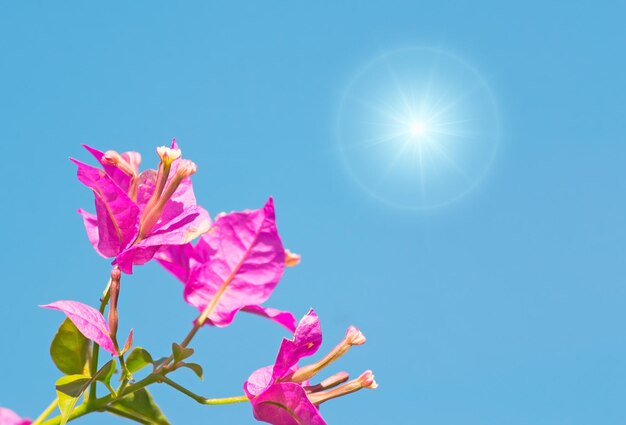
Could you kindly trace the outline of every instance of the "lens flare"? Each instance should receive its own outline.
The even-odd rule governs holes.
[[[437,49],[411,48],[394,51],[381,56],[363,68],[350,83],[341,102],[338,123],[338,136],[339,150],[348,170],[360,186],[377,199],[398,206],[413,209],[426,209],[448,204],[468,193],[484,176],[495,155],[498,142],[498,117],[494,97],[485,81],[473,67],[455,56]]]

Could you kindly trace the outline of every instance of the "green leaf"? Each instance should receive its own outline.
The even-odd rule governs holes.
[[[83,336],[69,319],[65,319],[59,328],[52,341],[50,348],[50,354],[53,361],[59,370],[66,375],[71,375],[84,374],[88,373],[88,361],[91,355],[90,350],[91,346],[88,339]]]
[[[110,366],[109,365],[114,362],[111,360],[92,377],[81,374],[75,374],[62,377],[56,381],[56,389],[58,400],[58,406],[61,413],[61,420],[60,425],[65,425],[75,407],[78,400],[87,389],[91,383],[98,379]]]
[[[130,419],[135,420],[136,422],[154,425],[170,425],[170,423],[164,415],[150,394],[147,389],[143,388],[122,398],[118,401],[111,405],[111,409],[107,409],[112,413]]]
[[[78,398],[86,389],[92,380],[89,376],[85,375],[76,374],[74,375],[69,375],[59,378],[56,382],[56,390],[64,396],[67,396],[73,398]]]
[[[172,350],[174,358],[175,361],[178,362],[190,357],[194,352],[195,351],[191,348],[183,347],[177,343],[173,343],[172,346]]]
[[[116,370],[116,362],[114,359],[104,365],[97,374],[97,380],[105,384],[106,386],[112,394],[115,394],[115,391],[112,387],[110,383],[112,377]]]
[[[148,351],[140,347],[136,347],[130,353],[126,360],[126,365],[128,370],[132,373],[134,373],[142,369],[148,365],[154,362],[152,357]]]
[[[56,382],[56,389],[58,400],[58,406],[61,413],[61,420],[60,425],[65,425],[67,422],[79,398],[89,386],[92,381],[88,376],[75,374],[76,375],[68,375],[61,378]]]
[[[181,367],[185,367],[191,369],[198,377],[201,381],[203,378],[203,370],[202,366],[196,363],[184,363],[180,364]]]

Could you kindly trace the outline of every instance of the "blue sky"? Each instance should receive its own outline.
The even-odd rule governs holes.
[[[0,404],[34,418],[53,398],[57,373],[46,352],[61,316],[35,307],[61,298],[96,303],[110,267],[88,245],[76,208],[92,208],[92,195],[76,181],[69,156],[88,159],[81,142],[101,148],[142,151],[145,166],[156,163],[153,149],[176,136],[186,156],[200,165],[194,182],[198,199],[211,213],[260,207],[269,195],[275,196],[279,228],[285,244],[304,257],[300,267],[288,271],[269,304],[302,315],[313,305],[321,317],[327,351],[353,323],[368,336],[368,343],[351,351],[336,367],[355,374],[373,368],[381,387],[325,404],[322,413],[330,424],[403,424],[622,424],[626,418],[626,291],[624,275],[626,228],[626,77],[624,3],[584,4],[533,2],[444,1],[427,3],[406,1],[332,2],[189,2],[184,6],[159,1],[105,4],[22,2],[0,4],[0,122],[4,141],[0,175],[3,185],[0,321]],[[370,197],[351,179],[337,153],[336,124],[341,96],[361,67],[382,53],[412,46],[433,46],[464,58],[480,71],[497,100],[502,135],[495,161],[478,187],[463,199],[444,208],[420,212],[393,208]],[[181,372],[180,380],[205,396],[240,395],[242,383],[251,371],[272,361],[284,333],[275,325],[254,317],[239,317],[228,329],[204,329],[195,342],[196,360],[206,365],[204,383]],[[162,354],[186,333],[195,311],[183,303],[180,284],[151,263],[123,281],[121,329],[135,328],[136,344]],[[156,388],[154,394],[174,424],[253,423],[249,406],[202,407],[164,388]],[[122,423],[101,413],[77,422],[88,424]]]

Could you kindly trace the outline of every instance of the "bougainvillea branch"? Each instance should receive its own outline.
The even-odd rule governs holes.
[[[57,396],[32,422],[5,408],[0,408],[0,425],[62,425],[93,412],[106,412],[136,423],[161,425],[170,423],[147,389],[154,384],[163,384],[203,405],[218,405],[250,402],[254,419],[276,425],[326,425],[318,407],[326,401],[367,388],[377,388],[372,371],[366,371],[351,381],[347,372],[336,373],[316,383],[310,383],[321,371],[347,353],[351,347],[364,344],[366,339],[358,329],[350,326],[343,340],[319,360],[303,366],[297,364],[304,358],[314,355],[322,345],[321,321],[312,309],[297,324],[293,313],[265,306],[287,268],[299,264],[301,256],[284,248],[277,229],[274,202],[271,197],[260,209],[220,214],[213,221],[206,210],[197,204],[190,177],[198,171],[196,164],[182,157],[182,153],[175,140],[169,145],[156,148],[159,161],[157,168],[140,172],[141,155],[136,152],[101,151],[84,146],[100,165],[95,167],[74,159],[79,181],[93,191],[96,214],[80,209],[88,239],[99,255],[113,259],[111,273],[98,308],[73,300],[56,301],[40,307],[62,312],[66,315],[51,343],[50,354],[55,365],[63,375],[54,383]],[[227,327],[240,311],[256,314],[280,325],[294,336],[282,341],[274,364],[254,371],[243,385],[244,395],[208,399],[182,386],[171,376],[180,368],[190,369],[202,380],[203,370],[201,364],[189,361],[195,352],[190,346],[195,335],[206,326]],[[198,310],[198,316],[187,335],[161,358],[155,357],[146,349],[134,345],[132,328],[122,347],[118,340],[120,317],[118,305],[126,279],[123,274],[132,275],[133,268],[153,259],[183,283],[183,300]],[[110,353],[111,359],[102,365],[99,358],[100,349]],[[106,388],[106,395],[98,396],[98,386]]]

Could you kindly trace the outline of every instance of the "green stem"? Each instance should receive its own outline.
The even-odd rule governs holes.
[[[73,410],[69,417],[68,422],[92,412],[104,409],[111,403],[115,402],[123,396],[133,393],[160,380],[160,377],[154,374],[151,374],[134,384],[128,386],[124,392],[124,394],[120,394],[116,397],[109,395],[95,400],[91,402],[87,402],[82,404]],[[61,421],[61,417],[60,415],[41,423],[41,425],[60,425]]]
[[[126,387],[123,392],[118,393],[116,400],[121,398],[126,395],[131,394],[139,390],[156,382],[159,382],[162,378],[159,374],[152,373],[141,380],[137,382]]]
[[[98,369],[99,346],[97,343],[93,342],[92,354],[90,362],[90,371],[91,377],[95,375]],[[111,280],[110,278],[103,293],[99,309],[100,313],[103,314],[109,301],[110,295],[110,288]],[[97,398],[96,390],[97,386],[95,380],[91,385],[89,391],[87,395],[87,401],[90,402]]]
[[[208,405],[215,405],[230,404],[242,402],[246,402],[249,400],[245,395],[232,397],[207,399],[195,393],[180,385],[166,377],[162,377],[161,381],[166,384],[186,395],[198,402],[198,403]]]
[[[36,420],[32,422],[32,425],[38,425],[42,423],[52,412],[57,407],[58,403],[58,399],[55,399],[40,415]]]
[[[205,323],[210,315],[216,307],[221,296],[222,296],[228,285],[226,281],[215,295],[211,301],[204,309],[198,317],[194,323],[194,325],[190,331],[184,339],[180,345],[184,348],[187,347],[198,331]],[[158,372],[166,370],[174,359],[172,354],[161,366],[157,371]]]
[[[188,346],[191,341],[200,328],[201,328],[202,324],[199,324],[198,320],[196,320],[193,327],[183,340],[180,345],[184,348]],[[156,371],[160,373],[166,371],[174,359],[173,353],[162,364]]]
[[[182,342],[181,345],[183,348],[187,347],[193,338],[200,328],[201,328],[202,324],[199,324],[196,320],[193,327]]]
[[[117,391],[118,394],[120,394],[124,391],[127,386],[129,382],[129,378],[130,374],[125,363],[124,356],[120,355],[118,359],[119,359],[121,368],[122,368],[123,378],[122,382],[120,386]]]
[[[186,348],[192,340],[198,331],[205,323],[209,315],[215,307],[216,303],[210,303],[194,322],[194,325],[181,343],[181,347]],[[160,372],[165,370],[171,363],[175,359],[172,354],[161,366],[157,371]]]
[[[98,409],[93,408],[94,404],[84,403],[79,406],[73,410],[69,417],[68,421],[70,421],[94,411]],[[60,425],[61,421],[61,416],[59,415],[42,423],[41,425]]]
[[[223,398],[219,398],[205,399],[203,404],[208,405],[216,405],[231,404],[244,402],[248,402],[249,400],[247,396],[243,395],[239,396],[236,396]]]
[[[74,409],[68,418],[68,422],[94,411],[111,410],[117,410],[108,405],[124,397],[156,382],[163,382],[186,394],[201,404],[210,405],[216,405],[237,403],[249,401],[246,396],[207,399],[192,392],[165,377],[166,374],[174,371],[178,368],[173,363],[173,354],[154,372],[134,384],[128,385],[128,372],[122,355],[119,359],[124,375],[123,381],[119,388],[116,396],[110,394],[101,398],[96,397],[96,382],[92,383],[85,403]],[[181,347],[187,347],[198,331],[203,325],[217,304],[218,296],[207,306],[194,323],[193,327],[181,343]],[[99,347],[94,341],[90,366],[91,376],[95,375],[98,368],[98,359]],[[100,312],[103,314],[109,301],[111,280],[110,279],[101,299]],[[40,423],[43,425],[59,425],[62,417],[58,416]]]
[[[133,393],[148,386],[158,382],[163,382],[184,393],[191,397],[199,403],[206,405],[217,405],[239,403],[248,401],[247,396],[239,396],[223,398],[216,398],[208,399],[200,396],[190,391],[164,376],[157,373],[152,373],[136,383],[129,385],[124,389],[118,393],[116,397],[110,394],[101,398],[96,399],[90,402],[85,402],[73,410],[68,419],[68,422],[92,412],[106,410],[110,407],[109,405],[114,403],[123,397]],[[42,425],[60,425],[61,421],[60,415],[40,423]],[[168,373],[178,369],[175,367],[168,369]]]

